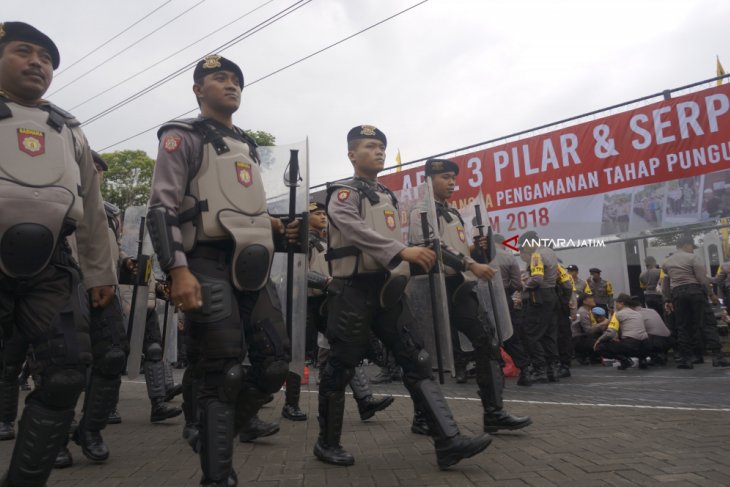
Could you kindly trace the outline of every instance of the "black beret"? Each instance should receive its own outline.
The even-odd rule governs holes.
[[[599,269],[594,267],[589,269],[589,273],[600,273],[603,272]]]
[[[371,125],[361,125],[353,128],[348,132],[347,137],[347,141],[348,143],[354,140],[363,139],[375,139],[380,141],[387,146],[387,139],[384,133],[377,128]]]
[[[34,27],[23,22],[12,21],[8,22],[0,23],[0,43],[15,41],[28,42],[43,47],[50,53],[52,62],[53,70],[57,69],[60,63],[60,54],[54,42],[46,35]]]
[[[451,160],[445,159],[429,159],[426,163],[425,168],[425,172],[426,176],[441,173],[450,172],[454,172],[457,176],[459,172],[459,166]]]
[[[217,54],[206,55],[202,60],[200,60],[197,64],[194,71],[193,78],[196,83],[201,80],[206,76],[213,73],[221,71],[229,71],[235,73],[239,79],[239,86],[242,90],[244,86],[244,78],[241,70],[239,66],[233,62]]]
[[[569,265],[567,267],[568,272],[569,271],[578,271],[579,269],[577,265],[573,264]]]
[[[103,171],[107,171],[108,169],[108,165],[101,156],[100,154],[95,151],[92,150],[91,152],[93,160],[96,165],[100,166]]]

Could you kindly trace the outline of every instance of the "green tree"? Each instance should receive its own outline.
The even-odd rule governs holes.
[[[249,136],[260,146],[274,146],[276,141],[276,137],[268,132],[262,131],[245,130],[245,133]]]
[[[152,177],[155,161],[142,150],[123,150],[102,154],[103,159],[107,162],[109,169],[105,173],[102,188],[102,194],[105,200],[119,207],[122,211],[131,206],[145,205],[149,198]]]

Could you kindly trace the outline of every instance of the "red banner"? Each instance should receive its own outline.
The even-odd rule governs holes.
[[[648,105],[644,107],[462,155],[452,158],[460,167],[456,191],[451,201],[461,208],[482,189],[491,211],[536,204],[568,198],[605,193],[619,189],[690,177],[730,168],[730,83]],[[423,166],[382,176],[378,179],[394,191],[414,187],[424,180]]]

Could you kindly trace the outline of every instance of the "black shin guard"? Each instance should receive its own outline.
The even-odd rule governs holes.
[[[223,402],[216,399],[210,399],[200,404],[201,414],[200,449],[201,468],[204,477],[201,483],[210,482],[220,482],[228,479],[232,469],[233,440],[234,430],[234,408],[232,404]]]

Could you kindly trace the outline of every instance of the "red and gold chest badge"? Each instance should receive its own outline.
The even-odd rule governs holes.
[[[349,199],[350,195],[350,190],[346,189],[340,189],[337,194],[337,200],[340,201],[346,201]]]
[[[395,212],[392,210],[384,210],[385,221],[387,226],[390,230],[395,230],[396,226]]]
[[[171,153],[177,150],[181,143],[181,137],[177,135],[170,134],[165,136],[163,140],[163,147],[166,152]]]
[[[239,183],[245,187],[250,187],[253,181],[251,163],[237,161],[235,164],[236,166],[236,172],[237,178]]]
[[[33,157],[45,154],[45,136],[44,132],[31,129],[19,128],[17,130],[18,144],[19,150]]]
[[[466,242],[466,238],[465,234],[464,227],[460,225],[458,225],[457,228],[457,234],[461,242],[464,243]]]

